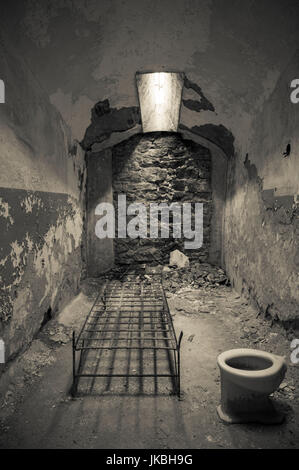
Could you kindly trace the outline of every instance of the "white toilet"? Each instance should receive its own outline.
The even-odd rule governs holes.
[[[284,415],[276,410],[269,397],[279,386],[285,375],[287,368],[285,358],[263,351],[252,349],[245,349],[233,349],[222,353],[217,357],[217,362],[220,369],[221,379],[221,405],[217,407],[217,412],[221,420],[228,423],[241,423],[256,422],[266,424],[278,424],[283,421]]]

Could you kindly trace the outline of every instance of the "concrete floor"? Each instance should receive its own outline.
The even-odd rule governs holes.
[[[182,382],[183,396],[181,401],[171,394],[171,386],[163,378],[159,384],[159,395],[139,395],[139,388],[132,386],[129,393],[122,392],[117,382],[112,382],[109,390],[99,396],[95,393],[72,399],[69,394],[71,382],[71,348],[70,335],[72,328],[78,329],[90,307],[97,283],[91,280],[84,285],[81,293],[56,319],[49,322],[27,352],[14,363],[5,379],[10,386],[2,399],[0,414],[0,448],[111,448],[115,449],[136,448],[155,449],[196,448],[299,448],[299,401],[298,397],[299,367],[289,363],[290,341],[280,329],[257,317],[256,312],[229,287],[221,286],[211,289],[182,289],[175,294],[168,294],[169,305],[177,332],[184,330],[182,349]],[[215,359],[220,352],[234,347],[253,347],[287,355],[288,371],[282,387],[274,396],[276,403],[287,414],[285,423],[278,426],[244,425],[226,425],[219,421],[215,410],[220,398],[219,372]]]

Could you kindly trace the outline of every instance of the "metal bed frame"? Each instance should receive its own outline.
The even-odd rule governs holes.
[[[126,272],[118,279],[106,280],[100,290],[77,338],[74,331],[72,339],[73,379],[71,393],[74,397],[77,393],[78,381],[82,377],[171,377],[175,393],[180,397],[180,349],[183,333],[182,331],[177,339],[162,282],[162,273],[148,274],[139,269],[130,274]],[[133,350],[137,350],[142,359],[151,350],[155,356],[158,351],[164,350],[168,356],[169,366],[169,373],[159,373],[156,361],[153,373],[143,373],[142,366],[138,373],[131,373],[129,369],[124,373],[113,373],[113,370],[106,373],[84,372],[84,358],[92,350],[127,350],[128,354]],[[80,354],[79,363],[77,367],[76,353]]]

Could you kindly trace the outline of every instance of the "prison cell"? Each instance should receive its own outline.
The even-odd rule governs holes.
[[[145,274],[143,269],[121,275],[120,279],[105,280],[84,323],[78,336],[73,331],[73,376],[72,393],[74,397],[77,393],[79,378],[87,378],[106,377],[110,381],[113,377],[128,378],[153,378],[156,382],[158,378],[170,378],[173,388],[173,392],[180,396],[180,348],[183,332],[177,338],[163,286],[161,273]],[[110,362],[104,359],[103,351],[112,351]],[[132,364],[136,367],[132,371]],[[157,393],[157,381],[155,389]]]

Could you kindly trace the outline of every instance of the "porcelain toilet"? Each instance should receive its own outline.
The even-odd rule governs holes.
[[[285,358],[263,351],[252,349],[233,349],[222,353],[217,357],[217,362],[220,369],[221,381],[221,405],[217,407],[217,412],[221,420],[228,423],[241,423],[256,422],[266,424],[278,424],[283,421],[284,415],[276,410],[269,397],[279,386],[285,375],[287,368]]]

